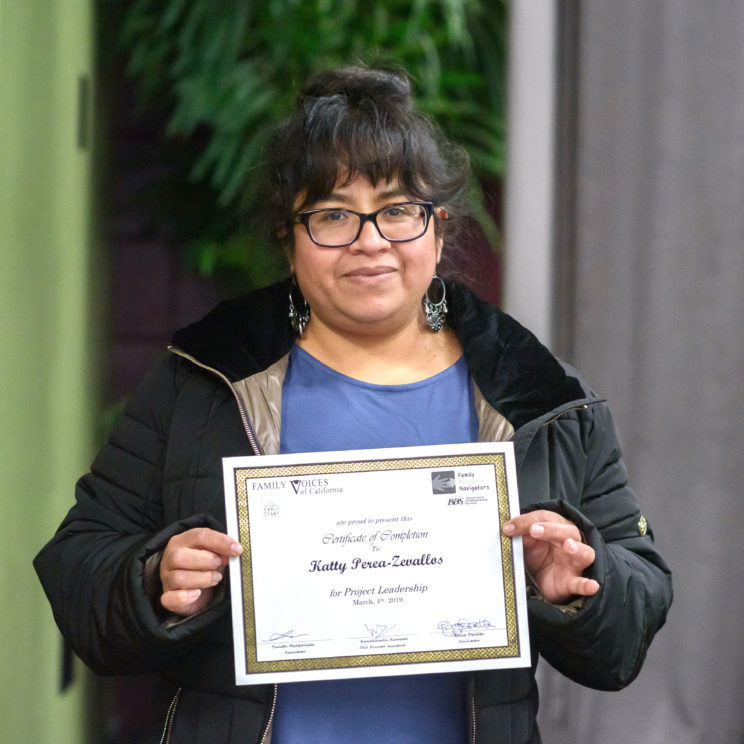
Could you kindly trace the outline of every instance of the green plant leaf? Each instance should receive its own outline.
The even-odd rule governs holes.
[[[273,274],[283,262],[237,225],[241,209],[255,210],[262,202],[252,175],[271,131],[290,110],[296,91],[308,76],[321,69],[362,61],[401,64],[412,75],[418,107],[436,119],[446,134],[468,149],[475,176],[488,182],[500,180],[504,169],[506,65],[508,0],[378,0],[372,4],[358,0],[218,0],[110,0],[99,4],[102,23],[117,26],[121,50],[136,88],[139,109],[148,117],[165,118],[170,162],[167,179],[148,200],[152,219],[185,226],[189,264],[202,273],[221,276],[233,273],[244,286],[264,283],[259,274]],[[499,236],[485,208],[475,205],[474,215],[495,247]]]

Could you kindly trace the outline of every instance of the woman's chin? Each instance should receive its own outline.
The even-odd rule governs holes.
[[[399,331],[417,320],[411,313],[396,312],[389,308],[382,308],[370,309],[368,306],[354,310],[350,310],[342,317],[338,317],[329,323],[324,324],[330,327],[335,328],[345,334],[373,335],[382,334],[394,335]]]

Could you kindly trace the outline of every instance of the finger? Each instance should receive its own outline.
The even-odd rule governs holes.
[[[243,549],[238,541],[223,532],[219,532],[208,527],[194,527],[196,528],[174,535],[169,541],[173,546],[189,548],[199,548],[228,557],[241,554]]]
[[[182,547],[204,549],[228,558],[242,554],[242,547],[239,542],[227,534],[205,527],[190,529],[171,538],[175,545]]]
[[[532,525],[539,523],[555,523],[572,524],[570,521],[555,512],[547,510],[537,510],[526,514],[516,515],[506,522],[503,528],[504,533],[510,536],[521,536],[529,534]]]
[[[164,592],[161,596],[161,604],[167,610],[176,614],[187,616],[194,614],[202,609],[208,602],[210,598],[211,590],[192,589],[194,590],[181,590]]]
[[[165,570],[187,569],[188,570],[203,570],[218,569],[224,567],[227,563],[228,559],[209,550],[184,547],[172,547],[163,555],[162,565]]]
[[[568,582],[568,590],[572,595],[581,596],[591,596],[595,594],[599,591],[600,585],[596,580],[583,577],[576,577]]]
[[[576,541],[570,538],[563,543],[563,550],[570,558],[572,564],[582,571],[589,566],[594,563],[595,557],[595,553],[594,549],[587,545]]]
[[[572,523],[567,521],[562,523],[550,522],[540,522],[531,524],[529,530],[529,535],[535,539],[552,542],[556,544],[561,544],[569,539],[581,542],[581,534],[578,528]]]
[[[223,578],[223,574],[218,571],[198,571],[182,570],[178,570],[168,571],[161,580],[164,591],[172,591],[198,589],[214,587],[221,582]]]

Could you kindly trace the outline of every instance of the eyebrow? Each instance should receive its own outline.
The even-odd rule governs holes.
[[[380,202],[391,198],[403,197],[408,198],[398,187],[379,193],[376,197]],[[334,191],[324,198],[319,200],[320,203],[331,201],[339,201],[348,205],[351,201],[350,197],[342,193],[336,192]]]

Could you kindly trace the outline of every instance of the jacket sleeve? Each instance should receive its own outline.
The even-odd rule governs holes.
[[[664,623],[672,598],[671,572],[654,547],[652,533],[646,529],[635,495],[628,486],[626,470],[612,418],[607,406],[599,401],[562,424],[561,433],[550,432],[548,426],[543,432],[550,455],[551,485],[560,495],[559,500],[534,503],[528,509],[553,509],[578,525],[585,541],[596,551],[595,561],[584,574],[600,583],[599,593],[585,599],[576,613],[566,611],[538,599],[529,600],[531,634],[538,651],[558,670],[578,683],[602,690],[620,689],[629,684],[639,672],[652,639]],[[567,448],[575,448],[578,437],[580,453],[568,453]],[[566,437],[566,430],[572,430],[572,436]]]
[[[77,484],[75,502],[52,539],[35,558],[34,565],[52,607],[57,624],[78,655],[99,674],[137,673],[164,668],[177,660],[204,629],[226,610],[222,602],[196,617],[173,626],[146,594],[144,577],[147,558],[163,549],[172,535],[200,525],[224,530],[208,515],[196,515],[173,524],[162,525],[162,478],[171,411],[178,394],[179,362],[172,355],[154,367],[138,389],[89,472]]]

